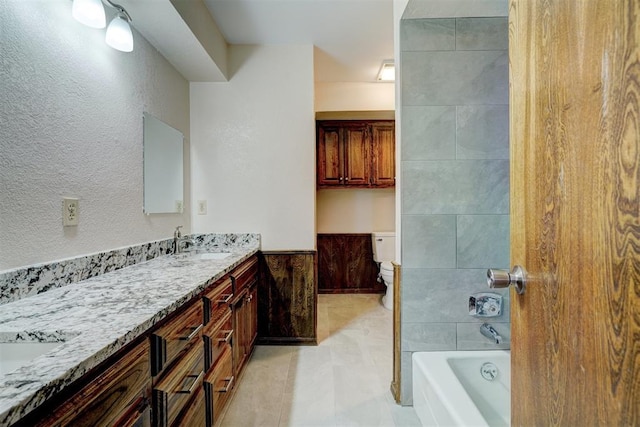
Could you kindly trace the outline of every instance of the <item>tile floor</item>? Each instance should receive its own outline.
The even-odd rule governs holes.
[[[396,405],[389,390],[392,375],[392,314],[381,306],[379,295],[318,295],[318,346],[257,346],[222,421],[224,427],[280,426],[421,426],[413,408]]]

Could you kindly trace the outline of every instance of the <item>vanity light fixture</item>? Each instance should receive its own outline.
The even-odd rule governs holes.
[[[382,64],[378,73],[377,80],[381,82],[390,82],[395,81],[395,69],[394,60],[383,60]]]
[[[123,7],[108,0],[73,0],[72,15],[76,20],[92,28],[104,28],[106,23],[105,12],[102,2],[117,10],[116,16],[112,20],[107,29],[105,39],[106,43],[113,48],[125,52],[131,52],[133,49],[133,38],[131,29],[129,24],[132,20],[131,17]]]

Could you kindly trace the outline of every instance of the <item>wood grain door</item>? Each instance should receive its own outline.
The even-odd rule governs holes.
[[[526,267],[530,276],[525,295],[512,294],[512,425],[517,426],[550,425],[573,426],[601,425],[605,426],[640,425],[640,48],[640,2],[636,0],[510,0],[510,32],[511,218],[511,262]]]
[[[391,187],[395,186],[395,126],[392,120],[387,122],[375,122],[371,124],[372,156],[372,185],[378,187]]]
[[[341,130],[339,126],[335,124],[318,124],[317,149],[318,162],[317,175],[317,184],[323,186],[343,185],[343,181],[344,173],[343,169],[344,155],[343,145],[341,141]]]
[[[370,156],[370,151],[371,145],[369,133],[369,126],[365,123],[350,123],[344,125],[343,129],[344,153],[345,151],[344,162],[345,185],[362,186],[369,186],[371,165]]]

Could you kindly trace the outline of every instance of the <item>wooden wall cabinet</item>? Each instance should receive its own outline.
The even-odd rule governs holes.
[[[317,184],[319,188],[338,188],[342,187],[369,188],[393,187],[395,183],[395,123],[391,121],[317,121]]]

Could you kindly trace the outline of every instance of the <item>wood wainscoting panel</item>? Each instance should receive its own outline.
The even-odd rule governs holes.
[[[386,289],[385,284],[377,281],[379,269],[373,258],[371,234],[318,234],[317,238],[318,256],[318,293],[385,293]]]
[[[259,330],[258,339],[258,344],[317,344],[316,326],[317,310],[317,288],[316,251],[302,250],[304,251],[263,251],[260,255],[260,261],[258,291],[258,325]]]

